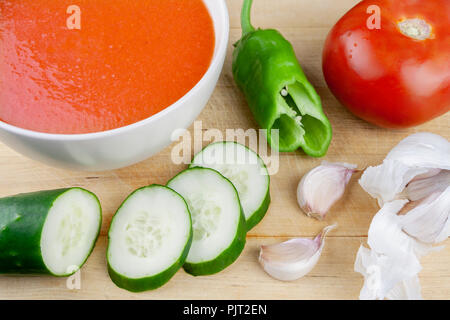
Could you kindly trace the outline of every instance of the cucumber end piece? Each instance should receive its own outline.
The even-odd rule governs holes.
[[[99,200],[96,195],[89,191],[81,188],[71,188],[66,191],[57,197],[49,211],[44,224],[41,236],[40,243],[42,258],[45,265],[48,270],[52,275],[60,277],[69,276],[78,271],[84,264],[93,250],[99,235],[102,221],[102,212]]]

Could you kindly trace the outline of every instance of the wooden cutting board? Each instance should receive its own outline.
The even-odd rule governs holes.
[[[300,212],[296,200],[296,187],[303,174],[323,160],[308,157],[299,152],[280,155],[280,171],[271,177],[272,202],[266,218],[248,234],[246,248],[238,261],[221,273],[213,276],[195,278],[180,270],[168,284],[156,291],[136,294],[119,289],[110,280],[107,273],[105,258],[107,230],[114,212],[127,195],[136,188],[153,183],[165,184],[169,178],[184,169],[185,165],[174,165],[170,159],[171,146],[147,161],[121,170],[93,173],[74,172],[51,168],[26,158],[0,143],[0,196],[33,191],[73,186],[81,186],[91,190],[99,196],[104,210],[104,219],[101,235],[92,255],[81,271],[81,290],[67,290],[65,279],[46,277],[0,277],[0,299],[249,299],[357,299],[363,282],[361,275],[352,271],[357,248],[367,240],[367,232],[371,219],[378,209],[376,202],[366,194],[357,183],[358,176],[354,176],[342,201],[335,205],[326,220],[321,222],[306,217]],[[429,131],[450,139],[450,113],[419,127],[407,130],[393,131],[378,128],[356,118],[340,105],[327,88],[321,72],[321,51],[327,32],[340,16],[358,2],[357,0],[255,0],[252,20],[256,26],[277,28],[292,42],[305,72],[323,99],[324,108],[334,128],[333,141],[325,160],[355,163],[361,168],[380,163],[390,149],[412,132]],[[302,279],[292,282],[279,282],[269,277],[260,267],[257,261],[258,251],[261,244],[275,243],[297,236],[314,237],[324,226],[336,222],[340,226],[330,233],[322,257],[314,270]],[[232,44],[240,37],[239,17],[242,0],[228,0],[231,22],[230,44],[223,72],[215,92],[200,117],[204,129],[217,128],[224,132],[226,128],[257,128],[243,97],[233,82],[231,71]],[[420,274],[423,296],[427,299],[450,299],[450,245],[443,250],[429,255],[422,260],[423,270]]]

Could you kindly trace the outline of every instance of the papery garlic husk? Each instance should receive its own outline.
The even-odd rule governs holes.
[[[345,163],[330,163],[325,161],[319,166],[314,168],[305,174],[298,185],[297,192],[297,198],[299,206],[306,215],[316,218],[320,220],[324,218],[331,207],[336,202],[343,196],[346,187],[351,177],[356,171],[356,165]]]
[[[291,281],[296,280],[304,276],[312,270],[317,263],[321,255],[325,242],[325,238],[328,232],[337,227],[337,223],[323,229],[322,232],[313,239],[303,238],[295,238],[282,243],[271,245],[265,245],[261,246],[259,257],[259,261],[264,270],[271,276],[276,279],[283,281]]]
[[[404,264],[405,260],[403,259],[376,253],[375,251],[361,245],[355,263],[355,271],[361,273],[364,277],[364,284],[361,290],[359,298],[362,300],[381,300],[388,299],[397,300],[414,299],[412,300],[422,299],[421,294],[421,290],[417,275],[420,270],[415,266]]]
[[[401,198],[407,198],[414,201],[418,198],[424,198],[433,192],[445,189],[450,183],[448,173],[450,169],[450,142],[443,138],[437,135],[429,133],[418,133],[410,136],[401,141],[397,146],[393,148],[381,165],[367,168],[360,179],[359,182],[365,191],[378,200],[380,207],[385,203]],[[422,180],[420,186],[417,180]]]
[[[363,246],[359,249],[355,263],[355,271],[361,273],[364,277],[365,281],[360,293],[360,299],[386,299],[392,290],[413,278],[421,271],[421,266],[416,252],[423,251],[423,245],[413,238],[409,236],[402,230],[399,217],[397,214],[407,202],[406,200],[398,200],[393,202],[385,204],[381,210],[376,214],[370,226],[368,236],[368,242],[370,249]],[[407,295],[418,297],[417,292],[407,292]]]
[[[397,214],[408,201],[406,200],[398,200],[388,203],[387,202],[374,217],[369,228],[367,242],[371,249],[380,254],[395,257],[412,256],[408,258],[408,264],[411,266],[417,266],[417,269],[420,270],[420,263],[416,256],[416,252],[422,251],[422,245],[415,239],[411,237],[402,230],[401,217]]]
[[[400,282],[386,295],[386,299],[391,300],[423,300],[421,293],[421,287],[420,282],[418,276],[415,276],[411,278]]]

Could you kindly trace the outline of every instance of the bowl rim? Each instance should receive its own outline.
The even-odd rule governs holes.
[[[230,26],[228,9],[225,0],[213,0],[218,2],[220,7],[220,13],[222,17],[224,25],[220,37],[220,41],[215,40],[214,54],[207,70],[200,80],[188,92],[175,102],[157,113],[149,117],[128,125],[108,130],[90,133],[72,134],[60,134],[41,132],[23,128],[6,123],[0,119],[0,129],[19,135],[40,140],[65,141],[83,141],[104,138],[124,133],[143,126],[155,121],[169,113],[174,111],[182,106],[184,102],[199,91],[216,70],[216,68],[219,68],[226,53],[229,39]],[[210,14],[216,31],[216,21],[210,12]]]

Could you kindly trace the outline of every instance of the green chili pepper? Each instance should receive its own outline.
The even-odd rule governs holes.
[[[332,129],[329,121],[323,112],[320,98],[304,74],[299,64],[292,46],[278,31],[270,29],[266,30],[256,29],[251,25],[250,18],[252,0],[244,0],[241,18],[243,36],[235,45],[233,56],[233,73],[235,81],[244,94],[255,118],[260,126],[267,130],[267,137],[271,147],[283,152],[289,152],[294,151],[301,147],[307,155],[320,157],[326,154],[332,135]],[[278,140],[273,135],[272,129],[278,129]]]

